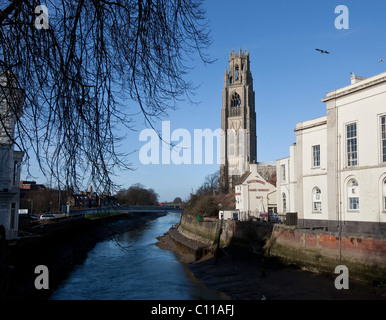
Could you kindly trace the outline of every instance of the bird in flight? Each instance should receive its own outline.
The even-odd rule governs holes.
[[[322,53],[328,54],[331,52],[325,51],[327,50],[315,49],[316,50],[321,52]]]
[[[383,62],[384,60],[385,59],[381,59],[377,62]]]

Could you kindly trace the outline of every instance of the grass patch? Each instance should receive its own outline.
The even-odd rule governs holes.
[[[103,218],[116,216],[119,215],[124,214],[124,212],[108,211],[96,211],[96,212],[84,214],[84,217],[87,219],[94,220]]]

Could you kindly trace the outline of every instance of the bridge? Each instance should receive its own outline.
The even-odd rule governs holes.
[[[182,212],[182,209],[178,206],[179,207],[169,206],[113,206],[109,207],[99,207],[70,211],[69,215],[75,215],[90,214],[94,213],[110,211],[111,213],[116,212],[161,212],[174,211],[178,211]]]

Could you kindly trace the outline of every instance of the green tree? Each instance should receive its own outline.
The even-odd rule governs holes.
[[[180,197],[177,197],[173,200],[173,204],[181,204],[182,203],[182,199]]]
[[[218,214],[218,205],[212,195],[207,195],[200,198],[195,198],[194,201],[190,202],[186,208],[186,213],[193,216],[205,216],[210,217],[217,216]]]
[[[116,196],[118,201],[121,205],[154,205],[158,204],[158,200],[159,196],[152,188],[147,189],[142,185],[138,183],[138,184],[133,185],[127,189],[122,189],[118,192]]]

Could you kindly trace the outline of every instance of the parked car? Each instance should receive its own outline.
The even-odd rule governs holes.
[[[46,213],[41,215],[40,216],[40,220],[51,219],[53,219],[57,217],[53,214],[50,214]]]
[[[37,222],[40,220],[39,217],[38,217],[34,215],[29,215],[29,219],[30,223]]]
[[[278,214],[276,213],[269,213],[269,221],[273,222],[277,222],[279,221]]]

